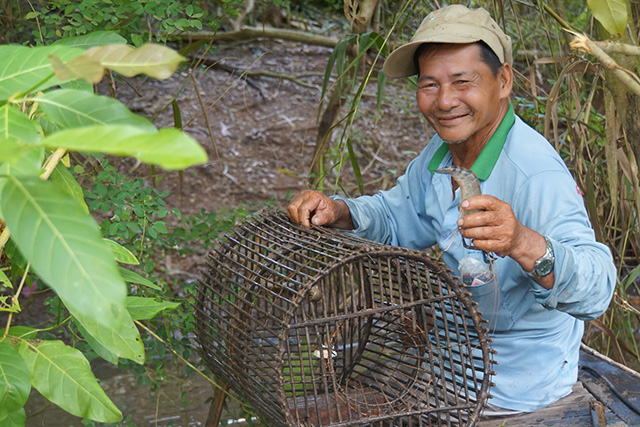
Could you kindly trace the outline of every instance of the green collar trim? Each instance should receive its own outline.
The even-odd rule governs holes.
[[[515,115],[511,103],[509,103],[509,108],[497,130],[494,133],[483,149],[471,168],[471,170],[480,180],[486,180],[489,176],[495,166],[506,140],[508,134],[515,122]],[[428,169],[433,174],[439,167],[449,150],[448,144],[443,143],[436,151],[429,164]]]

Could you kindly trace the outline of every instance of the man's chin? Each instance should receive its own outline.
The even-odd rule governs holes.
[[[454,140],[452,141],[442,138],[445,143],[449,145],[455,145],[463,143],[466,141],[467,141],[468,138],[466,138],[458,140]]]

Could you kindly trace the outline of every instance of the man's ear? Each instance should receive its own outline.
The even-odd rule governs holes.
[[[513,84],[513,70],[510,64],[505,62],[501,68],[497,77],[499,81],[500,87],[500,98],[508,98],[512,90]]]

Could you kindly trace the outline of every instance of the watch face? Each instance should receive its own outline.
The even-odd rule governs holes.
[[[554,262],[550,259],[545,259],[540,261],[540,263],[536,266],[535,271],[536,275],[540,277],[544,276],[550,273],[553,268]]]

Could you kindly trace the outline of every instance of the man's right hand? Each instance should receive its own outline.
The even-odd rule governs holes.
[[[311,190],[305,190],[294,197],[287,209],[289,218],[295,223],[308,227],[312,224],[320,226],[324,225],[341,229],[354,229],[349,209],[344,201],[334,200],[317,191]]]

